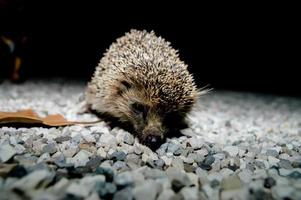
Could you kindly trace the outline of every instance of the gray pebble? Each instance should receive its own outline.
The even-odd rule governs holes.
[[[49,153],[45,153],[41,155],[37,161],[37,163],[50,161],[50,157],[51,158]]]
[[[191,184],[191,182],[187,175],[181,171],[173,167],[169,167],[166,171],[166,173],[172,184],[172,187],[175,192],[178,192],[182,187],[186,186],[190,186]]]
[[[15,148],[16,154],[23,154],[25,151],[26,150],[25,147],[20,144],[16,144],[14,148]]]
[[[287,176],[294,179],[298,179],[301,180],[301,173],[298,171],[294,171]]]
[[[280,160],[272,156],[268,156],[268,161],[271,166],[277,166],[277,165]]]
[[[265,165],[262,161],[256,160],[254,161],[256,162],[254,162],[257,167],[261,169],[265,169]]]
[[[216,188],[221,185],[220,184],[220,183],[217,179],[213,179],[210,183],[210,185],[212,188]]]
[[[167,148],[167,152],[174,154],[174,152],[176,152],[179,148],[180,150],[180,145],[173,143],[169,143]]]
[[[225,178],[229,177],[229,176],[234,174],[234,171],[228,168],[222,168],[219,173],[219,174],[223,176],[223,178]]]
[[[111,183],[106,183],[105,187],[107,191],[107,194],[114,194],[116,192],[117,188],[115,184]]]
[[[291,199],[295,199],[292,194],[293,194],[294,190],[294,188],[288,185],[275,185],[275,186],[271,188],[272,195],[274,198],[275,199],[287,199],[287,198]],[[291,198],[288,197],[293,197]]]
[[[102,157],[93,155],[90,159],[86,164],[86,167],[88,167],[92,169],[96,169],[101,163],[101,162],[103,159]]]
[[[17,144],[18,144],[17,138],[14,136],[10,136],[9,139],[9,143],[14,146]]]
[[[235,171],[240,168],[240,160],[237,158],[231,158],[229,163],[228,168],[232,170],[233,171]]]
[[[159,169],[163,170],[162,169],[165,163],[164,160],[160,159],[156,160],[149,160],[147,163],[147,165],[153,168]]]
[[[279,154],[276,150],[272,149],[268,149],[266,153],[267,157],[268,156],[278,157],[279,155]]]
[[[244,185],[243,184],[240,179],[237,175],[234,175],[230,176],[222,180],[221,185],[222,189],[227,190],[231,190],[240,188]]]
[[[114,194],[113,200],[132,200],[133,198],[132,188],[131,187],[127,187],[123,189],[118,191]]]
[[[182,188],[180,192],[184,198],[184,200],[196,200],[200,199],[198,192],[198,189],[195,187],[186,187]]]
[[[275,179],[271,177],[268,177],[264,179],[264,187],[266,188],[270,188],[274,186],[275,184],[276,186],[276,182]]]
[[[23,191],[27,191],[35,188],[38,186],[39,188],[43,188],[47,186],[53,179],[55,174],[54,173],[44,169],[42,170],[37,170],[33,172],[22,178],[16,182],[12,185],[12,188],[16,188]]]
[[[214,156],[209,155],[209,156],[206,157],[204,161],[205,164],[211,165],[215,160]]]
[[[209,152],[207,148],[204,147],[202,148],[201,149],[196,151],[198,154],[204,157],[208,155]]]
[[[59,180],[64,177],[67,177],[68,175],[68,170],[65,168],[58,168],[56,171],[56,178]]]
[[[163,156],[160,158],[164,161],[165,165],[170,166],[172,162],[173,158],[171,157]]]
[[[161,170],[155,169],[146,169],[143,174],[146,179],[156,179],[165,178],[167,177],[165,173]]]
[[[251,171],[247,169],[243,169],[242,171],[238,173],[238,175],[241,181],[245,183],[248,183],[252,181],[252,171]]]
[[[246,163],[246,169],[251,170],[249,171],[253,172],[257,169],[256,168],[254,163],[248,163],[250,162]],[[264,164],[263,163],[263,165],[264,165]]]
[[[0,145],[0,158],[1,162],[6,162],[13,157],[16,153],[15,148],[8,144],[2,144],[4,145]]]
[[[128,154],[126,157],[125,162],[128,162],[126,163],[131,162],[132,162],[136,164],[139,164],[141,161],[140,156],[139,156],[135,154]]]
[[[189,143],[193,149],[201,149],[203,146],[204,145],[204,141],[203,140],[198,138],[193,137],[189,139]]]
[[[196,168],[196,166],[190,164],[184,163],[184,169],[187,173],[191,172],[195,172]]]
[[[60,136],[54,139],[57,143],[62,143],[62,142],[70,140],[72,138],[68,135],[66,136]]]
[[[183,153],[183,149],[184,148],[180,147],[175,151],[172,153],[176,156],[182,155],[181,154]]]
[[[203,169],[208,171],[212,169],[212,167],[211,166],[206,164],[202,162],[200,162],[199,161],[198,166]]]
[[[126,157],[126,154],[122,151],[116,151],[107,157],[110,159],[116,161],[124,161]]]
[[[104,133],[104,135],[103,133],[99,139],[99,141],[102,147],[103,146],[116,147],[117,143],[117,140],[115,136],[110,133]]]
[[[28,173],[30,173],[41,170],[45,170],[49,171],[51,169],[49,165],[47,165],[47,163],[40,162],[42,163],[38,163],[32,166],[27,166],[25,167]],[[53,165],[54,169],[56,168],[55,165]]]
[[[139,185],[133,189],[133,195],[135,199],[136,200],[155,200],[157,195],[160,191],[160,187],[157,182],[156,182],[152,180],[147,180],[149,181],[145,181],[143,184]]]
[[[114,178],[114,172],[112,168],[101,167],[97,167],[94,173],[97,174],[106,176],[105,177],[107,182],[112,182]]]
[[[221,163],[220,160],[216,160],[212,163],[211,167],[212,167],[211,171],[213,172],[217,172],[220,171],[221,167]]]
[[[23,155],[18,155],[14,156],[14,160],[18,162],[20,164],[24,166],[31,166],[35,165],[38,159],[36,156],[33,156],[29,154],[25,154]]]
[[[57,148],[55,144],[53,143],[49,143],[51,144],[47,144],[43,147],[42,152],[45,153],[54,154],[57,150]]]
[[[167,190],[163,190],[161,194],[158,196],[157,200],[168,200],[172,199],[172,198],[175,194],[173,190],[169,189],[165,189]]]
[[[218,154],[214,154],[213,157],[215,157],[215,159],[223,160],[225,158],[225,154],[221,153],[216,153]]]
[[[128,169],[127,164],[125,162],[121,161],[117,161],[113,164],[112,168],[116,170],[117,171],[124,171]]]
[[[124,137],[125,138],[123,138],[125,143],[131,145],[135,144],[134,143],[134,138],[129,132],[125,132]]]
[[[281,159],[280,158],[280,163],[279,161],[278,165],[280,168],[289,169],[293,169],[293,168],[290,161],[289,160]]]
[[[117,188],[115,184],[111,183],[106,183],[102,184],[103,183],[99,184],[98,184],[96,188],[97,188],[97,192],[100,197],[105,198],[113,195],[117,190]]]
[[[159,159],[154,161],[156,166],[160,167],[161,168],[162,168],[165,162],[163,161],[165,160]]]
[[[216,159],[212,156],[207,156],[204,161],[200,162],[198,162],[198,166],[205,170],[209,170],[208,171],[212,169],[212,165],[211,167],[212,164],[215,160]]]
[[[185,187],[185,184],[181,181],[177,179],[173,179],[171,182],[171,184],[173,191],[177,193],[178,192],[184,187]]]
[[[103,161],[100,165],[100,167],[108,168],[112,168],[112,165],[115,163],[111,160],[107,160]]]
[[[249,192],[247,188],[246,187],[242,187],[240,188],[228,190],[222,190],[220,195],[220,199],[228,199],[226,200],[235,199],[245,199],[249,196]],[[261,199],[260,197],[259,199]]]
[[[239,150],[237,146],[226,146],[223,150],[228,153],[231,157],[234,157],[238,154]]]
[[[195,150],[186,148],[185,150],[184,148],[181,154],[181,156],[187,157],[189,153],[193,152]]]
[[[183,170],[184,169],[184,165],[183,160],[180,159],[180,158],[177,158],[173,159],[173,160],[171,164],[172,166],[180,170]]]
[[[192,159],[196,162],[200,162],[204,161],[205,157],[203,155],[195,153],[189,153],[187,157]]]
[[[96,175],[94,176],[87,176],[83,178],[78,182],[72,182],[68,187],[66,190],[66,193],[77,197],[84,198],[88,197],[92,190],[94,190],[94,188],[103,188],[103,187],[105,183],[105,177],[102,175]]]
[[[74,145],[79,145],[81,143],[82,139],[81,135],[79,134],[75,135],[75,136],[71,138],[70,142]]]
[[[156,153],[160,156],[166,155],[165,154],[166,152],[169,144],[167,143],[165,143],[161,145],[156,151]]]
[[[229,128],[231,127],[231,123],[228,119],[225,123],[225,126]]]
[[[66,158],[70,158],[74,156],[77,152],[78,151],[78,147],[76,146],[70,146],[69,148],[62,151],[64,155]]]
[[[293,161],[292,163],[292,167],[295,168],[301,168],[301,161]]]
[[[90,192],[90,190],[86,190],[88,189],[84,187],[78,183],[74,182],[70,184],[66,190],[66,193],[69,195],[75,196],[77,199],[82,198],[88,197]]]
[[[117,186],[122,187],[132,186],[133,184],[133,178],[131,173],[127,171],[128,172],[123,172],[119,174],[114,178],[114,182],[115,182]]]
[[[89,160],[89,158],[91,155],[91,153],[85,150],[83,150],[79,151],[73,158],[67,158],[67,163],[71,163],[74,164],[75,167],[84,166],[86,165]]]

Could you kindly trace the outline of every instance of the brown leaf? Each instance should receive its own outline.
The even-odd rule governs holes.
[[[28,110],[23,110],[15,112],[0,112],[0,126],[4,124],[24,124],[34,126],[64,126],[78,124],[91,124],[99,122],[100,121],[89,122],[69,121],[65,119],[62,115],[58,114],[53,115],[49,115],[44,118],[38,116],[35,112],[30,109],[26,109]]]
[[[54,115],[50,115],[44,118],[43,120],[43,124],[51,126],[62,126],[75,124],[78,122],[70,122],[65,119],[62,115],[58,114]]]

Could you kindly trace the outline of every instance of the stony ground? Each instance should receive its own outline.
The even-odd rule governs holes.
[[[169,139],[155,152],[142,145],[129,133],[117,128],[111,129],[103,122],[90,126],[73,126],[57,128],[18,128],[4,127],[0,128],[0,199],[41,199],[45,200],[60,199],[112,199],[119,200],[126,199],[147,200],[184,199],[188,200],[199,199],[301,199],[301,100],[292,98],[217,91],[202,97],[200,105],[190,117],[190,128],[183,131],[184,137]],[[33,81],[18,85],[13,85],[7,82],[0,84],[0,111],[15,111],[21,109],[31,108],[41,115],[60,113],[70,120],[94,120],[95,116],[88,114],[77,114],[82,105],[81,99],[85,84],[81,83],[56,80],[47,81]]]

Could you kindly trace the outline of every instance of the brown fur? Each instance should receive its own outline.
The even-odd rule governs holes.
[[[149,33],[145,31],[130,30],[131,32],[120,38],[110,46],[109,50],[104,55],[96,69],[91,81],[88,85],[86,93],[86,100],[91,109],[97,112],[114,118],[122,123],[129,124],[135,133],[143,143],[148,144],[147,137],[151,134],[159,137],[161,141],[171,132],[180,128],[184,121],[187,114],[195,103],[197,98],[198,94],[193,78],[187,69],[187,65],[179,59],[177,52],[170,45],[170,43],[161,38],[156,36],[153,32]]]

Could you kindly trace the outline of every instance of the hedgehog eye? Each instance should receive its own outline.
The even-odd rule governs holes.
[[[132,103],[131,106],[132,109],[136,114],[141,115],[142,115],[143,118],[146,118],[148,110],[147,106],[144,105],[140,103],[136,102],[134,103]]]
[[[127,81],[123,80],[122,82],[121,80],[121,83],[124,87],[128,89],[132,87],[131,86]]]
[[[134,102],[136,103],[132,103],[131,106],[134,111],[140,113],[142,113],[146,110],[144,105],[140,104],[142,103]]]
[[[123,93],[127,90],[131,88],[130,82],[129,84],[127,81],[123,80],[121,81],[120,82],[120,87],[118,89],[117,93],[118,95],[122,95],[122,93]]]

